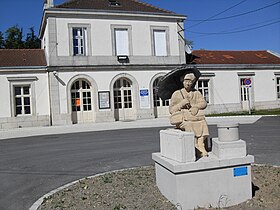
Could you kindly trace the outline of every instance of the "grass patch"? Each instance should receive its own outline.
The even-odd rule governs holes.
[[[280,115],[280,108],[275,109],[259,110],[251,110],[251,115]],[[205,115],[208,117],[223,116],[235,116],[246,115],[250,115],[248,111],[244,111],[240,112],[236,112],[222,113],[217,113]]]

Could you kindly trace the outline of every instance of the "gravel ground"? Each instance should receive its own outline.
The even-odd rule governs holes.
[[[109,173],[104,175],[91,178],[87,178],[80,181],[73,185],[46,198],[38,210],[90,210],[94,209],[99,210],[130,210],[134,209],[145,210],[176,210],[177,208],[162,196],[155,184],[155,172],[153,166],[149,166]],[[236,206],[230,207],[225,209],[235,210],[239,209],[250,210],[276,210],[280,209],[280,167],[262,166],[252,166],[252,173],[253,191],[254,198]]]

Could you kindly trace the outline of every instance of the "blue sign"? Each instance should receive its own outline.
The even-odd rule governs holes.
[[[141,97],[145,96],[149,96],[149,90],[147,89],[143,89],[141,90],[140,91],[140,96],[143,96]]]
[[[243,176],[248,175],[248,167],[246,166],[242,167],[235,168],[233,169],[233,173],[234,177]]]

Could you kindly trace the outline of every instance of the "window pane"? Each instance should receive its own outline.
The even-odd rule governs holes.
[[[28,97],[24,97],[24,105],[30,105],[30,98]]]
[[[77,29],[75,28],[73,28],[73,36],[77,36]]]
[[[30,107],[31,106],[24,106],[25,114],[31,114]]]
[[[16,106],[18,106],[22,104],[21,99],[22,98],[16,98]]]
[[[31,92],[29,92],[29,87],[23,87],[23,94],[27,95]]]
[[[21,87],[15,87],[15,95],[21,95]]]
[[[22,114],[22,108],[20,107],[16,107],[16,115]]]
[[[74,47],[74,55],[78,55],[79,53],[78,47]]]
[[[78,39],[73,39],[73,46],[76,47],[78,46]]]

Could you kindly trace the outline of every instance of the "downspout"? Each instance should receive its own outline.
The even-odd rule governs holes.
[[[51,89],[50,74],[51,73],[48,69],[47,71],[48,75],[48,86],[49,92],[48,90],[49,94],[49,106],[50,116],[49,121],[51,127],[53,125],[52,114],[52,104],[51,93]]]

